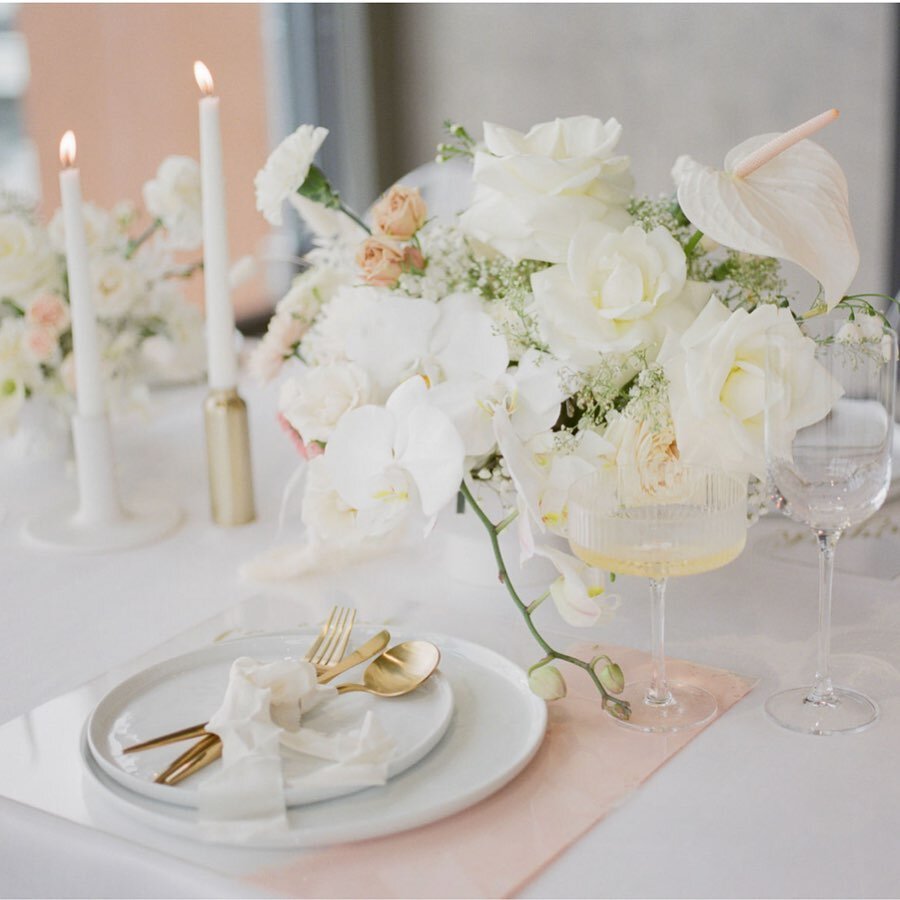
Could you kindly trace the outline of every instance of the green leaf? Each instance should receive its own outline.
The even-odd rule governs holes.
[[[324,172],[317,165],[311,165],[305,180],[298,190],[298,194],[313,201],[334,209],[340,209],[341,205],[339,195],[331,186]]]

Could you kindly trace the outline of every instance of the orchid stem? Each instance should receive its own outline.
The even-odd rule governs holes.
[[[532,613],[539,603],[528,605],[523,602],[511,581],[499,543],[499,535],[504,527],[512,520],[509,516],[498,524],[494,524],[476,501],[464,479],[460,490],[488,532],[498,569],[499,579],[504,585],[511,599],[522,615],[531,634],[549,660],[560,660],[582,669],[586,672],[601,695],[603,707],[618,717],[626,719],[630,716],[630,704],[609,693],[602,684],[591,662],[560,652],[551,646],[538,630],[532,619]]]

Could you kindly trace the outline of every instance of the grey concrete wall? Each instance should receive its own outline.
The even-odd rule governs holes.
[[[521,128],[558,116],[586,113],[603,118],[614,116],[624,124],[623,149],[631,155],[639,190],[650,195],[671,190],[670,167],[681,152],[718,166],[727,150],[747,136],[786,129],[833,105],[841,109],[841,119],[818,137],[843,165],[850,185],[852,215],[863,261],[854,288],[889,290],[890,225],[892,216],[896,8],[888,5],[838,4],[627,4],[402,4],[370,8],[376,33],[382,179],[387,182],[433,156],[444,117],[479,128],[485,119]]]

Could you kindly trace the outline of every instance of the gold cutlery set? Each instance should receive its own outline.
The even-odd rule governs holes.
[[[318,684],[325,684],[352,668],[375,657],[364,672],[362,683],[348,683],[337,686],[337,693],[364,692],[380,697],[390,698],[408,694],[426,681],[437,668],[440,661],[440,652],[434,644],[419,640],[407,641],[385,650],[390,640],[389,632],[384,629],[345,657],[356,616],[354,609],[335,607],[303,658],[316,666]],[[125,749],[123,753],[133,753],[194,738],[200,738],[153,780],[159,784],[175,785],[209,765],[221,756],[222,746],[219,736],[207,731],[205,722],[139,743]]]

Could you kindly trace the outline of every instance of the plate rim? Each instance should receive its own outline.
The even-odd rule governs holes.
[[[495,650],[462,638],[429,632],[422,638],[444,641],[464,657],[487,660],[481,664],[519,689],[531,713],[527,739],[502,773],[450,798],[398,816],[385,827],[384,820],[354,820],[324,825],[301,825],[275,835],[258,836],[248,841],[232,842],[226,838],[206,836],[199,830],[191,808],[174,806],[133,792],[114,781],[95,763],[87,744],[87,722],[82,733],[80,746],[86,773],[118,810],[157,830],[205,843],[261,849],[315,848],[382,837],[411,830],[441,820],[473,806],[505,787],[526,768],[541,747],[546,733],[548,717],[547,704],[529,690],[525,671],[515,663]],[[454,691],[455,700],[464,706],[470,699]],[[287,812],[300,811],[302,807],[293,807]],[[472,696],[477,703],[477,693],[465,692]],[[419,764],[427,764],[427,755]]]
[[[147,678],[153,679],[156,672],[162,670],[169,675],[181,674],[193,667],[181,664],[205,655],[214,657],[208,662],[214,662],[219,651],[230,644],[248,641],[297,638],[304,639],[319,632],[318,625],[295,629],[236,636],[161,660],[125,678],[107,691],[95,705],[86,719],[84,732],[90,754],[104,774],[123,788],[153,801],[188,809],[198,809],[195,792],[168,793],[166,785],[157,785],[135,777],[110,760],[95,742],[94,728],[95,720],[102,707],[111,702],[118,692],[127,692],[128,686],[138,679]],[[415,751],[401,756],[401,767],[388,776],[388,780],[395,778],[427,756],[443,739],[451,723],[455,707],[455,697],[448,679],[438,670],[430,679],[438,688],[437,702],[443,704],[442,716],[435,729],[420,742]],[[357,785],[327,796],[301,800],[288,800],[288,809],[340,798],[365,789],[372,785]],[[361,624],[358,629],[360,637],[368,637],[382,629]],[[287,789],[286,795],[290,796],[291,790]]]

